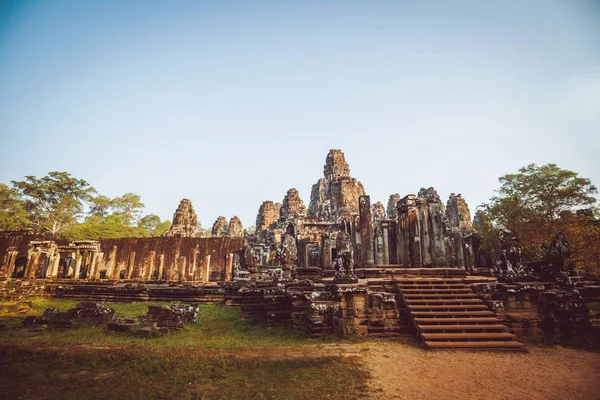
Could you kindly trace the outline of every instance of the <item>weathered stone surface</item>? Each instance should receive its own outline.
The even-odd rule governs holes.
[[[264,201],[261,205],[258,212],[256,222],[256,229],[257,233],[270,229],[274,229],[276,221],[280,218],[281,203],[274,203],[271,201]]]
[[[297,247],[295,238],[290,234],[286,233],[282,242],[278,245],[277,252],[277,257],[280,261],[282,266],[283,276],[284,279],[288,279],[292,276],[290,275],[291,267],[296,264],[297,256]]]
[[[387,205],[387,218],[395,220],[397,217],[397,205],[398,201],[402,198],[399,194],[395,193],[397,194],[391,194],[389,197]]]
[[[361,246],[360,251],[361,253],[359,259],[362,267],[371,267],[374,263],[373,232],[373,225],[372,223],[373,219],[370,201],[370,196],[365,195],[359,197],[359,213]]]
[[[219,216],[212,226],[211,235],[214,237],[229,236],[228,233],[228,228],[229,226],[227,221],[225,217],[221,216]]]
[[[202,233],[198,228],[197,216],[193,208],[192,203],[189,199],[182,199],[174,215],[172,224],[169,230],[163,234],[163,236],[170,237],[176,236],[179,237],[200,237],[204,235]]]
[[[280,210],[280,219],[285,222],[287,219],[292,218],[303,217],[307,215],[307,210],[305,205],[299,194],[298,190],[294,188],[288,190],[282,202]]]
[[[243,226],[241,220],[236,216],[234,216],[230,219],[229,224],[228,231],[228,235],[232,237],[243,237],[244,235],[244,231]]]
[[[336,149],[331,149],[326,158],[326,162],[324,166],[323,172],[326,179],[333,179],[341,177],[350,177],[350,169],[348,164],[345,159],[344,153],[340,150]]]
[[[417,267],[430,266],[439,267],[448,266],[447,250],[448,246],[445,236],[445,212],[444,207],[435,189],[431,188],[419,190],[418,196],[410,195],[404,197],[398,204],[398,258],[400,263]]]
[[[446,216],[448,220],[450,227],[454,227],[458,228],[463,231],[469,231],[473,229],[473,225],[471,221],[471,217],[469,209],[467,204],[463,198],[461,194],[456,195],[452,193],[449,198],[446,205]]]
[[[386,218],[386,211],[384,206],[381,202],[377,202],[371,206],[372,208],[372,214],[373,222],[378,222]]]
[[[321,178],[312,188],[311,195],[311,199],[308,210],[308,217],[314,217],[321,218],[332,221],[336,221],[343,217],[349,217],[358,214],[358,198],[366,193],[362,183],[355,179],[350,177],[350,170],[342,151],[333,149],[328,154],[324,168],[324,178]]]
[[[358,282],[358,279],[354,273],[354,259],[352,245],[348,233],[343,231],[338,233],[336,240],[337,257],[334,261],[333,268],[335,272],[335,277],[334,279],[336,283],[353,283]]]

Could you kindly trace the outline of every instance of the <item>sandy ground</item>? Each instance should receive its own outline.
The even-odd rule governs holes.
[[[427,351],[413,345],[390,341],[366,341],[358,343],[326,344],[311,346],[264,348],[250,348],[223,350],[199,349],[187,349],[188,354],[199,356],[228,356],[242,358],[265,358],[275,360],[297,358],[316,358],[341,356],[355,359],[371,373],[370,390],[365,398],[374,400],[403,399],[467,400],[474,399],[494,400],[499,399],[545,400],[550,399],[569,400],[573,399],[600,400],[600,353],[562,348],[545,348],[528,346],[529,353],[473,352],[448,350],[442,351]],[[100,346],[78,345],[66,347],[43,346],[59,353],[88,349],[104,349]]]
[[[526,400],[545,399],[580,399],[591,400],[600,399],[600,354],[570,349],[529,347],[529,353],[501,353],[446,351],[429,352],[411,346],[393,343],[370,343],[365,345],[368,350],[364,353],[365,364],[373,376],[372,387],[369,398],[376,399],[434,399],[438,400],[465,399],[522,399]]]

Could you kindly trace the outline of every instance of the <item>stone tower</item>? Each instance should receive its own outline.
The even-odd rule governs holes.
[[[347,217],[359,214],[359,197],[366,194],[361,182],[350,176],[350,169],[348,164],[345,159],[344,153],[341,150],[331,149],[327,156],[323,171],[325,176],[319,179],[317,183],[312,186],[311,197],[307,216],[321,218],[328,220],[337,220],[343,217]]]
[[[200,237],[204,235],[198,228],[197,216],[193,208],[192,203],[189,199],[182,199],[177,209],[174,214],[172,224],[169,230],[163,234],[163,236],[170,237]]]

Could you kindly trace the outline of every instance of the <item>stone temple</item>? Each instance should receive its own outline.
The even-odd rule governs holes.
[[[46,241],[30,231],[0,231],[0,290],[7,292],[24,291],[89,300],[177,300],[199,302],[218,302],[241,307],[244,318],[264,319],[270,325],[288,325],[314,336],[325,334],[388,336],[413,334],[427,348],[484,348],[519,350],[524,346],[516,339],[531,339],[542,335],[575,330],[590,323],[582,296],[600,296],[582,286],[575,291],[535,273],[541,266],[529,266],[521,262],[518,242],[508,237],[502,242],[502,255],[494,262],[480,245],[480,238],[465,199],[459,194],[451,193],[445,204],[432,186],[404,195],[392,193],[385,204],[372,201],[361,182],[353,177],[342,150],[332,149],[326,156],[322,175],[312,187],[307,207],[296,188],[289,189],[280,202],[264,201],[258,209],[255,233],[247,234],[239,217],[218,217],[207,237],[198,228],[198,218],[190,200],[183,199],[174,213],[172,228],[161,237],[109,239],[94,241]]]

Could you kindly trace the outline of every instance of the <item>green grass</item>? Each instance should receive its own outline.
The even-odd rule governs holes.
[[[65,329],[40,326],[25,328],[20,325],[26,315],[42,315],[47,308],[56,308],[62,311],[75,307],[78,301],[55,299],[39,299],[29,302],[30,308],[26,313],[5,313],[0,316],[0,324],[5,326],[0,331],[0,393],[2,398],[77,399],[233,399],[349,399],[364,398],[368,376],[355,358],[323,356],[318,346],[299,351],[295,347],[324,343],[329,340],[310,339],[288,328],[268,328],[263,324],[242,320],[239,309],[217,305],[200,305],[199,322],[185,326],[183,330],[152,338],[140,338],[108,331],[105,326],[76,325]],[[146,313],[148,304],[168,304],[169,303],[103,303],[115,309],[116,316],[132,318]]]
[[[336,357],[313,359],[270,360],[263,358],[206,357],[193,350],[177,349],[66,349],[57,354],[55,350],[47,348],[35,348],[31,349],[0,347],[0,392],[3,398],[76,399],[296,399],[351,399],[364,398],[368,376],[356,359]]]
[[[0,330],[0,339],[3,343],[11,345],[63,345],[138,346],[159,348],[163,347],[228,349],[232,348],[257,347],[294,346],[323,343],[328,340],[310,339],[288,327],[268,328],[263,324],[240,319],[240,309],[216,305],[201,305],[197,324],[185,325],[183,331],[176,331],[154,338],[140,338],[110,331],[104,326],[81,325],[66,329],[40,326],[36,327],[37,332],[33,332],[29,329],[20,328],[20,323],[26,315],[42,315],[46,308],[54,307],[64,311],[75,306],[76,301],[55,299],[43,299],[31,301],[31,310],[26,314],[4,314],[0,321],[8,329]],[[115,309],[115,315],[130,318],[146,314],[148,304],[169,304],[167,303],[103,303]]]

